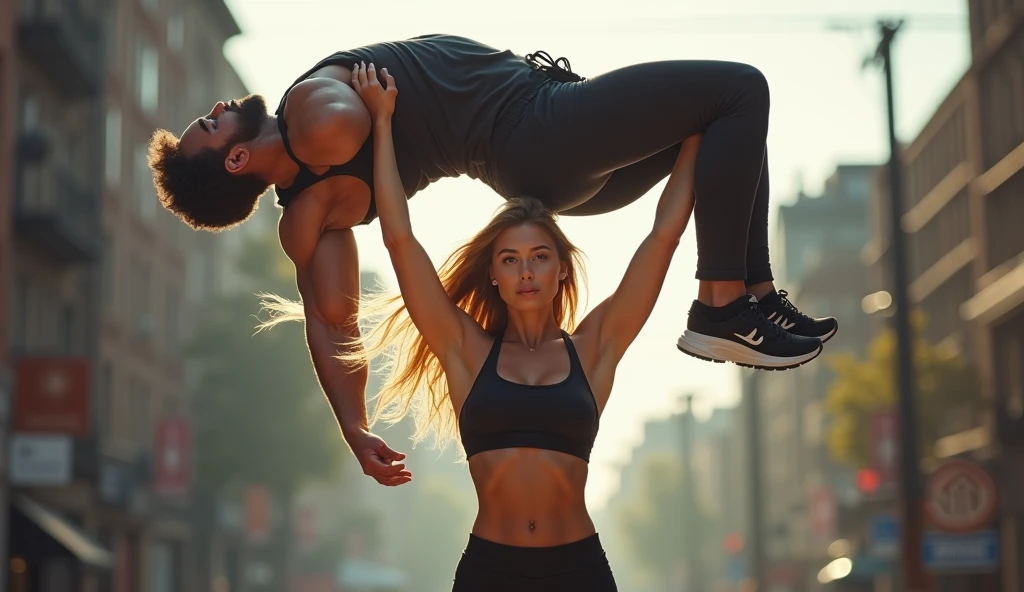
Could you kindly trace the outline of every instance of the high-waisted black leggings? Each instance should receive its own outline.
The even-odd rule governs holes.
[[[467,547],[457,567],[452,592],[617,592],[616,583],[597,534],[576,542],[552,547],[516,547],[489,541],[471,534]]]
[[[497,167],[502,193],[507,196],[529,195],[537,198],[563,215],[594,215],[616,210],[636,200],[670,174],[684,138],[704,133],[696,164],[694,216],[698,249],[697,279],[706,280],[744,280],[749,284],[772,280],[768,248],[768,171],[766,149],[769,109],[769,90],[765,77],[753,66],[725,61],[661,61],[630,66],[577,82],[552,81],[542,86],[498,151]]]

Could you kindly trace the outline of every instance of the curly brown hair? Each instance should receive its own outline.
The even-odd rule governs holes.
[[[271,184],[254,174],[232,174],[226,170],[224,163],[230,149],[236,142],[228,141],[221,149],[205,148],[189,158],[183,154],[179,145],[179,139],[167,130],[160,129],[155,132],[150,140],[148,161],[154,175],[154,183],[161,204],[194,229],[216,232],[234,227],[248,219],[256,209],[259,199]]]

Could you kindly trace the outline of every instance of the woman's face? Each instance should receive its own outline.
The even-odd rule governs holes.
[[[495,240],[490,272],[492,280],[497,282],[496,288],[510,309],[527,311],[549,309],[566,271],[566,265],[559,260],[556,244],[551,236],[542,228],[533,224],[523,224],[503,231]]]

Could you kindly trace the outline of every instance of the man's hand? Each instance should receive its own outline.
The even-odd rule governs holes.
[[[361,430],[345,434],[345,438],[359,462],[365,474],[377,480],[380,484],[388,486],[395,486],[411,482],[412,473],[406,470],[405,464],[398,464],[404,460],[406,455],[393,450],[379,437],[365,430]]]

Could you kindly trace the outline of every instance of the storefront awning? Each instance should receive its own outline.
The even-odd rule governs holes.
[[[23,495],[15,495],[12,500],[14,507],[28,519],[78,559],[84,564],[97,569],[108,570],[113,569],[115,561],[114,554],[70,522],[55,512]]]

